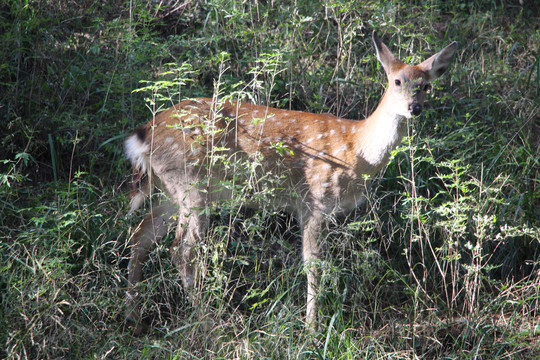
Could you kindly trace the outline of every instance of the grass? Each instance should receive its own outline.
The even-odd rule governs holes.
[[[156,7],[142,3],[84,1],[69,5],[34,0],[24,3],[8,1],[0,5],[0,150],[0,292],[0,358],[15,359],[132,359],[260,359],[264,358],[323,359],[535,359],[540,356],[538,303],[540,285],[538,275],[540,240],[539,142],[540,138],[539,105],[540,80],[538,7],[533,0],[519,3],[491,1],[367,2],[224,2],[210,0]],[[138,220],[126,218],[129,169],[122,152],[122,141],[129,132],[152,116],[152,112],[185,97],[244,94],[253,101],[283,108],[363,118],[375,108],[385,84],[368,35],[376,29],[388,45],[407,62],[417,62],[454,40],[460,42],[457,56],[449,72],[435,84],[424,114],[408,126],[410,133],[383,173],[375,177],[366,208],[342,218],[334,219],[320,240],[326,255],[321,261],[320,332],[308,335],[303,323],[306,281],[301,262],[298,228],[294,218],[267,208],[248,215],[238,210],[246,195],[239,192],[236,203],[215,212],[201,259],[207,274],[200,286],[204,315],[190,305],[168,251],[172,235],[156,248],[145,270],[143,311],[148,328],[141,337],[133,337],[125,327],[124,310],[130,228]],[[147,91],[132,91],[152,85]]]

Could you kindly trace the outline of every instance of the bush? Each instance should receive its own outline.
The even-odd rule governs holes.
[[[180,1],[138,3],[87,1],[76,3],[9,0],[0,5],[0,142],[0,255],[2,358],[404,358],[537,358],[540,353],[538,342],[538,280],[540,226],[539,153],[540,34],[536,28],[539,10],[532,2],[469,1],[343,2],[298,1],[294,2]],[[424,115],[409,125],[410,136],[394,154],[386,170],[375,179],[366,210],[333,221],[321,240],[327,255],[321,263],[321,333],[307,335],[302,324],[305,286],[295,219],[267,208],[250,215],[241,211],[246,196],[240,187],[236,201],[214,213],[203,260],[206,270],[204,301],[213,311],[211,327],[188,302],[166,249],[171,237],[155,250],[146,269],[144,313],[151,329],[138,339],[124,329],[124,297],[129,250],[130,220],[125,218],[128,169],[121,150],[124,136],[157,111],[181,99],[219,93],[222,97],[242,95],[254,102],[285,108],[363,119],[375,108],[385,85],[369,36],[374,29],[404,61],[415,63],[455,39],[461,46],[449,72],[435,84]],[[261,199],[272,194],[269,186],[261,188]]]

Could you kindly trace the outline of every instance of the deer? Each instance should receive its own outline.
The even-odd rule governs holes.
[[[364,120],[350,120],[329,114],[319,114],[280,109],[233,100],[221,101],[215,96],[211,98],[187,99],[156,115],[148,122],[137,129],[125,141],[125,153],[133,168],[130,213],[140,208],[155,187],[168,194],[166,198],[151,206],[151,211],[133,231],[128,272],[128,286],[126,294],[126,320],[135,325],[134,333],[142,331],[137,286],[143,279],[143,268],[152,250],[176,223],[176,233],[170,250],[172,260],[181,275],[183,287],[189,293],[196,284],[199,274],[196,252],[197,245],[204,241],[204,235],[209,225],[209,216],[199,210],[230,197],[230,191],[218,185],[219,181],[232,178],[235,174],[225,167],[212,162],[214,151],[218,146],[228,156],[261,157],[264,171],[279,174],[281,183],[272,205],[287,209],[297,218],[301,232],[303,265],[307,278],[305,321],[307,329],[312,332],[317,331],[317,265],[320,255],[319,235],[327,221],[327,215],[351,212],[363,201],[369,179],[379,172],[388,162],[391,151],[399,145],[407,130],[407,120],[422,114],[425,98],[431,87],[430,82],[442,75],[450,65],[458,45],[454,41],[418,65],[408,65],[395,56],[373,31],[372,38],[377,58],[384,69],[388,80],[385,92],[374,112]],[[277,151],[274,143],[280,143],[287,151]]]

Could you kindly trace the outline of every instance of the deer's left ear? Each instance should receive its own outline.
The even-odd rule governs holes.
[[[450,64],[456,51],[458,46],[457,42],[454,41],[443,49],[417,66],[419,67],[428,74],[428,81],[431,81],[439,77],[446,71]]]

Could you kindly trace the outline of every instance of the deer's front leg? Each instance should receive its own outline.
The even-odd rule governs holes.
[[[319,255],[318,237],[323,226],[324,220],[322,214],[318,213],[311,213],[308,215],[304,215],[302,221],[303,260],[304,262],[304,267],[307,273],[307,289],[306,324],[307,329],[311,332],[315,332],[317,329],[317,307],[316,300],[318,280],[317,277],[317,270]]]

